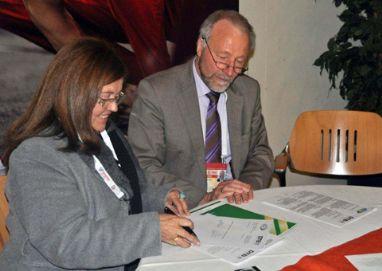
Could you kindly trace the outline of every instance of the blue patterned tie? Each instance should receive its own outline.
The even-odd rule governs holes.
[[[212,91],[206,94],[210,101],[208,108],[206,122],[205,148],[205,162],[210,163],[221,163],[221,127],[219,115],[217,109],[217,104],[220,94]]]

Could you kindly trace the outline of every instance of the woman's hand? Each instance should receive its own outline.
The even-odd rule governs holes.
[[[160,225],[161,239],[162,241],[172,245],[179,246],[183,248],[191,247],[191,244],[199,246],[200,242],[196,236],[191,234],[186,231],[183,227],[188,227],[193,228],[193,224],[192,221],[186,218],[173,215],[164,214],[160,214],[159,217],[160,221]]]
[[[182,198],[181,199],[179,190],[176,189],[172,189],[167,195],[165,205],[167,207],[177,215],[184,216],[188,216],[190,215],[187,204],[184,198]]]

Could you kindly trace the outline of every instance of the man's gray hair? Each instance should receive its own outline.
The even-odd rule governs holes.
[[[233,10],[219,10],[214,12],[207,17],[202,24],[200,28],[199,34],[199,38],[205,38],[207,41],[210,37],[211,31],[215,23],[221,20],[226,20],[230,22],[238,28],[243,32],[248,34],[250,44],[250,48],[252,51],[255,47],[255,34],[252,26],[245,17],[238,12]]]

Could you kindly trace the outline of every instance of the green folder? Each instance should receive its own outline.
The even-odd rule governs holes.
[[[205,212],[200,214],[202,215],[209,214],[217,216],[244,219],[251,219],[271,221],[273,220],[273,227],[270,232],[271,233],[278,236],[279,235],[290,229],[296,225],[296,223],[275,218],[261,214],[246,210],[239,207],[228,204],[224,204]]]

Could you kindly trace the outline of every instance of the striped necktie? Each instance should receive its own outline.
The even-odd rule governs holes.
[[[212,91],[206,94],[210,101],[207,112],[206,124],[205,145],[205,162],[210,163],[221,163],[221,127],[219,115],[217,109],[217,104],[219,99],[220,93],[214,92]]]

